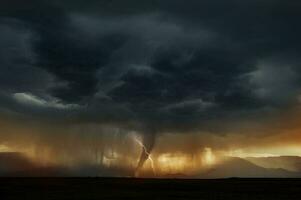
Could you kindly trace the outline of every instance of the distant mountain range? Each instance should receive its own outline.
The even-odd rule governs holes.
[[[60,166],[50,166],[52,167],[40,165],[32,161],[21,153],[13,152],[0,152],[0,177],[74,177],[74,176],[78,177],[82,176],[83,177],[90,177],[101,176],[110,177],[115,176],[126,177],[132,174],[132,171],[130,171],[118,168],[110,169],[112,168],[107,168],[96,165],[82,165],[77,167],[71,168]]]
[[[229,157],[207,169],[201,171],[197,174],[189,177],[183,174],[175,174],[163,176],[161,178],[229,178],[233,177],[248,178],[297,178],[301,177],[301,157],[291,156],[281,156],[279,157],[268,157],[252,158],[254,157],[245,158]],[[0,176],[14,176],[18,177],[29,176],[37,177],[50,176],[98,176],[127,176],[128,172],[115,169],[107,169],[94,166],[85,166],[75,169],[68,169],[61,167],[43,167],[31,161],[22,154],[13,152],[2,152],[0,155]]]
[[[28,176],[32,177],[49,176],[59,176],[63,174],[59,171],[62,171],[58,168],[54,167],[44,167],[37,164],[33,162],[22,154],[23,153],[11,152],[1,152],[0,155],[0,176],[19,177]]]
[[[4,153],[0,153],[0,175],[4,175],[9,174],[15,172],[26,170],[29,170],[37,167],[20,153],[10,152],[2,152]]]
[[[285,169],[290,171],[301,172],[301,157],[295,156],[281,156],[277,157],[252,157],[244,158],[247,160],[259,166],[266,168],[280,168]]]
[[[225,159],[225,161],[220,163],[205,171],[197,175],[198,178],[229,178],[233,177],[248,178],[286,178],[301,177],[301,173],[300,172],[292,171],[285,169],[275,167],[273,168],[265,168],[261,166],[257,165],[250,161],[242,158],[232,157],[230,158]],[[299,160],[301,161],[301,159],[299,156]]]

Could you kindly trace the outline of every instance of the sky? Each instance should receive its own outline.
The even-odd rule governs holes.
[[[288,155],[301,156],[301,141],[299,124],[301,97],[301,68],[300,63],[301,41],[300,14],[301,2],[297,0],[230,0],[226,1],[214,0],[163,0],[140,1],[136,0],[93,0],[89,1],[73,0],[58,1],[34,0],[26,1],[13,0],[0,2],[0,151],[20,151],[44,162],[67,163],[72,166],[79,162],[86,162],[100,152],[102,164],[113,154],[134,160],[130,162],[132,167],[141,168],[153,151],[158,161],[160,156],[202,154],[206,152],[221,152],[235,156],[264,155]],[[141,150],[140,143],[146,147]]]

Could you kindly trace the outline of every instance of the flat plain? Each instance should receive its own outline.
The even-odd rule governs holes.
[[[263,200],[290,200],[301,200],[301,179],[241,179],[237,178],[227,179],[214,179],[210,180],[200,179],[146,179],[124,178],[0,178],[0,200],[13,200],[17,199],[28,200],[50,200],[64,199],[69,200],[83,199],[87,200],[102,199],[110,200],[119,199],[145,200],[170,199],[175,200],[179,199],[188,200],[192,199],[211,200],[237,199],[242,200],[246,199]]]

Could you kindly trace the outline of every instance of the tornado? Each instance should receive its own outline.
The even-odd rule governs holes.
[[[142,149],[140,157],[136,168],[135,172],[138,172],[143,166],[146,160],[148,159],[151,152],[155,144],[155,132],[151,133],[148,133],[143,135],[142,142],[143,146],[141,147]]]

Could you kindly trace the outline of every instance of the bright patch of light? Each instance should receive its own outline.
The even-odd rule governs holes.
[[[0,152],[9,152],[12,150],[10,148],[5,145],[0,145]]]
[[[191,158],[190,160],[187,156],[180,154],[175,154],[165,153],[167,154],[162,154],[158,156],[157,161],[157,163],[162,173],[179,173],[185,171],[185,168],[190,167],[191,163]]]
[[[48,100],[44,99],[43,99],[32,94],[26,93],[15,93],[14,95],[13,93],[13,98],[18,102],[22,104],[33,106],[49,108],[63,109],[74,108],[78,107],[78,105],[74,104],[64,104],[58,101],[60,100],[53,98],[52,98]]]
[[[216,159],[213,153],[211,148],[206,147],[204,150],[203,160],[203,164],[208,165],[213,165],[215,163]]]

